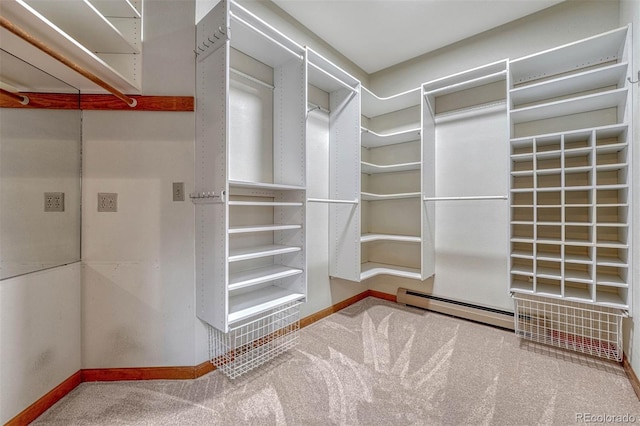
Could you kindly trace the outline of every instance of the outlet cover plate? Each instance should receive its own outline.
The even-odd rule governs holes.
[[[64,212],[65,208],[64,197],[64,192],[44,192],[44,212]]]
[[[117,193],[98,193],[98,205],[97,212],[117,212]]]

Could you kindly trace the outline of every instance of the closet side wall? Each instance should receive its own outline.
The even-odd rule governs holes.
[[[507,58],[513,59],[620,27],[618,1],[594,1],[592,2],[566,2],[470,38],[371,75],[370,80],[371,90],[385,96],[416,87],[425,82]],[[429,293],[433,292],[433,278],[423,282],[395,277],[380,276],[368,280],[370,289],[393,294],[401,287]],[[507,295],[508,289],[505,285],[504,291]],[[505,138],[505,146],[509,141]],[[505,229],[509,224],[505,222]]]

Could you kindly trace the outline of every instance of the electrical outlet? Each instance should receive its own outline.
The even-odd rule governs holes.
[[[117,193],[98,193],[98,212],[117,212]]]
[[[64,192],[44,192],[44,212],[64,212],[65,208],[64,201]]]
[[[173,182],[173,201],[183,201],[185,200],[184,187],[184,182]]]

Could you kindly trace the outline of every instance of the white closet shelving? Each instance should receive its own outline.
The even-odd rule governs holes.
[[[420,117],[420,88],[410,90],[388,97],[378,97],[366,88],[362,88],[362,112],[367,124],[361,128],[362,159],[360,163],[362,186],[360,197],[362,201],[362,233],[360,237],[361,263],[360,281],[379,275],[389,275],[420,280],[424,280],[433,274],[432,262],[424,262],[430,250],[423,247],[423,227],[422,182],[423,168]],[[396,123],[402,123],[398,128]]]
[[[68,58],[106,81],[120,91],[130,94],[140,93],[141,87],[139,68],[141,52],[141,18],[139,13],[127,0],[116,0],[105,2],[97,2],[95,6],[92,2],[79,0],[56,2],[45,0],[8,0],[0,2],[0,10],[3,16],[38,39],[45,41]],[[1,30],[0,47],[5,50],[81,90],[88,93],[102,91],[102,89],[41,51],[3,29]],[[108,16],[100,10],[106,2],[108,7],[107,11],[113,14]],[[115,16],[121,12],[125,16]],[[132,2],[139,5],[139,1]]]
[[[306,231],[305,220],[306,198],[305,132],[306,98],[306,53],[304,49],[237,4],[222,0],[197,26],[197,56],[196,173],[196,193],[205,194],[204,202],[194,199],[196,205],[197,313],[200,318],[223,333],[229,333],[265,314],[306,299]],[[284,325],[270,324],[270,333]],[[262,339],[264,330],[253,336]]]
[[[510,62],[511,84],[510,92],[511,148],[511,291],[629,310],[631,298],[631,195],[630,92],[629,83],[630,29],[625,27]]]
[[[360,196],[360,176],[357,165],[360,161],[360,82],[355,78],[313,50],[308,48],[308,83],[328,94],[329,144],[329,182],[328,197],[313,198],[314,202],[328,203],[329,219],[329,276],[360,282],[360,213],[361,209]]]

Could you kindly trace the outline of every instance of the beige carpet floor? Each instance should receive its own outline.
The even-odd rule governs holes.
[[[640,424],[640,405],[620,365],[523,342],[511,332],[375,299],[368,298],[301,330],[299,346],[252,373],[232,381],[216,371],[196,380],[83,383],[35,421],[37,425],[539,425],[553,424],[564,425],[586,423],[580,420],[615,420],[615,416],[632,416]]]

